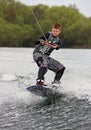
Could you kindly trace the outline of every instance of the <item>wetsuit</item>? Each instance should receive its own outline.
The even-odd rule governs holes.
[[[38,79],[44,79],[44,76],[48,69],[56,73],[54,80],[59,81],[61,78],[65,69],[64,65],[50,57],[49,57],[52,52],[52,51],[55,49],[50,46],[41,44],[40,42],[41,38],[43,40],[48,40],[46,41],[50,44],[54,44],[57,45],[56,51],[57,50],[61,48],[62,41],[61,43],[61,39],[60,41],[59,37],[57,37],[53,36],[51,32],[49,32],[45,34],[45,36],[40,37],[37,41],[36,39],[35,45],[36,45],[34,50],[33,53],[33,57],[35,62],[36,62],[39,67],[38,75]]]

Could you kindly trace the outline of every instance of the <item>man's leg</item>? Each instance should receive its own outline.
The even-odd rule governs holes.
[[[63,68],[57,71],[55,76],[54,81],[60,81],[61,78],[64,72],[65,68],[64,66]]]
[[[57,61],[52,58],[49,57],[48,60],[48,69],[49,69],[54,72],[55,72],[55,75],[53,83],[59,83],[61,78],[62,78],[65,68],[64,65]]]
[[[47,67],[46,60],[40,53],[35,53],[34,55],[34,59],[37,64],[39,68],[38,74],[37,83],[39,83],[41,86],[44,82],[44,75],[45,75],[47,71]]]

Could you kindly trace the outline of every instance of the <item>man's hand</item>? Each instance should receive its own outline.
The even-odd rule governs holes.
[[[40,39],[40,42],[41,44],[50,46],[50,47],[55,49],[59,46],[58,45],[54,44],[51,44],[46,41],[45,41],[42,39]]]

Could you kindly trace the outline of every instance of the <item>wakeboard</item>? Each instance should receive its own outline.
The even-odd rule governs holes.
[[[28,91],[38,96],[44,97],[48,97],[57,96],[59,95],[58,91],[56,91],[46,85],[47,86],[42,86],[32,85],[34,86],[29,86],[27,89]]]

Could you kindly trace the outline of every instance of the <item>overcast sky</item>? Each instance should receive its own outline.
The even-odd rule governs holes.
[[[86,17],[90,17],[91,15],[91,0],[16,0],[19,1],[28,5],[34,5],[41,4],[45,4],[50,6],[59,5],[63,5],[68,6],[70,4],[74,4],[74,2],[77,6],[77,7],[81,13],[85,15]]]

